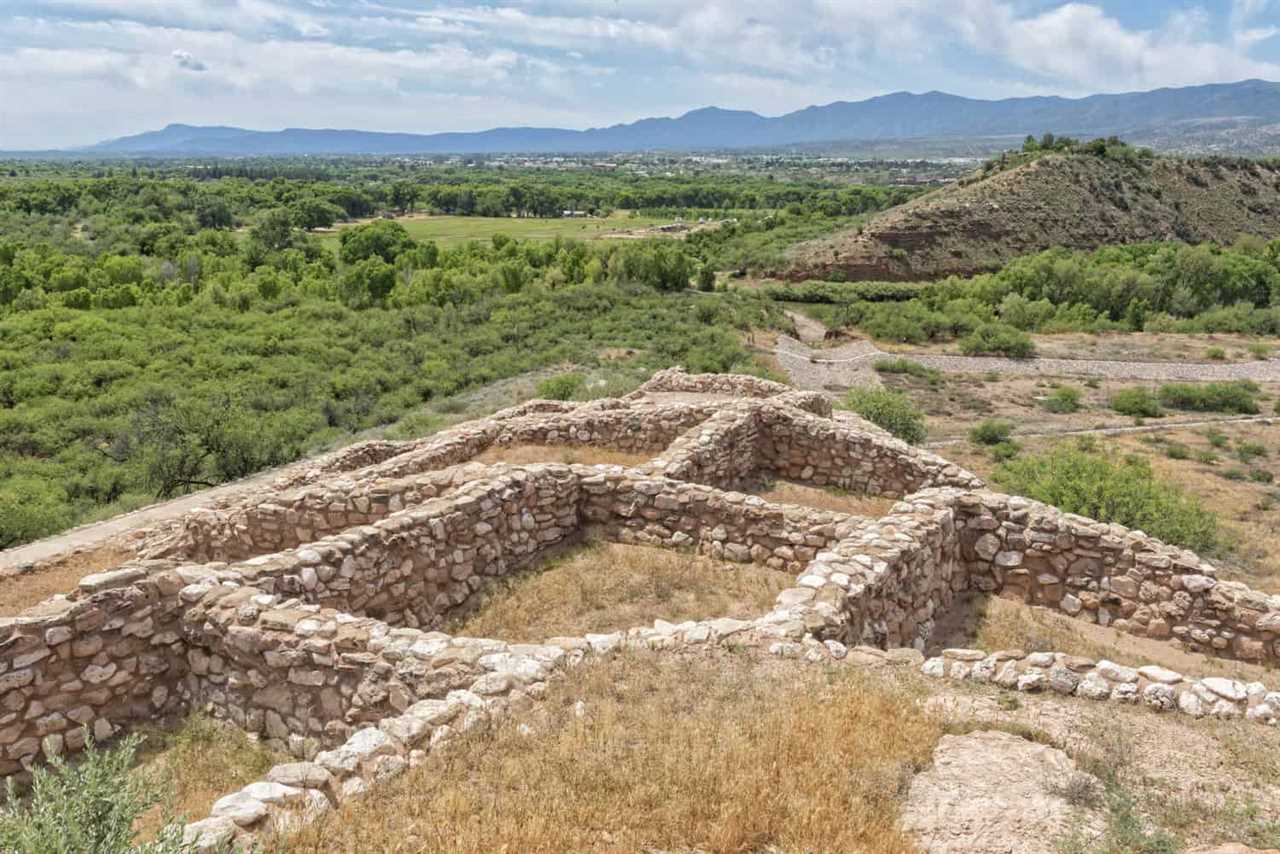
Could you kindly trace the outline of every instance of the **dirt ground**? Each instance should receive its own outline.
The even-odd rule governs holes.
[[[122,546],[110,542],[87,550],[66,555],[34,572],[0,574],[0,616],[15,614],[56,594],[71,592],[84,576],[116,567],[134,555]]]
[[[1159,362],[1246,362],[1259,360],[1263,348],[1267,349],[1267,357],[1280,355],[1275,339],[1237,334],[1125,333],[1094,333],[1032,334],[1037,356],[1045,358]],[[898,345],[888,342],[877,342],[877,346],[887,351],[913,351],[921,353],[961,354],[958,342],[950,341],[918,345]],[[1222,358],[1216,358],[1215,348],[1222,350]]]

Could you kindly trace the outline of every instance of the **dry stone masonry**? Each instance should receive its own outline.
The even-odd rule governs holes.
[[[1280,598],[1217,580],[1213,566],[1138,532],[1066,514],[1035,502],[988,491],[975,475],[931,454],[908,446],[849,413],[832,412],[828,399],[748,376],[696,375],[664,370],[632,396],[583,404],[536,400],[420,441],[364,443],[281,473],[274,486],[235,503],[203,509],[141,538],[138,560],[82,580],[77,589],[0,622],[0,775],[25,775],[32,765],[82,748],[87,734],[103,740],[143,722],[202,708],[297,758],[222,800],[187,832],[203,851],[308,818],[411,766],[484,718],[526,708],[543,696],[549,679],[585,658],[631,647],[661,650],[724,642],[809,661],[920,655],[940,618],[965,591],[997,593],[1186,649],[1268,665],[1280,663]],[[720,559],[764,565],[797,578],[769,612],[753,620],[713,619],[527,644],[450,636],[439,629],[480,602],[485,586],[587,538],[698,551]],[[1278,722],[1280,695],[1260,684],[1186,677],[1158,667],[1133,668],[1046,652],[951,650],[922,664],[926,674],[1107,701],[1141,703],[1157,710]],[[770,477],[900,499],[887,515],[874,519],[768,502],[739,490]],[[636,468],[558,464],[484,465],[472,461],[489,447],[518,444],[581,445],[654,453],[652,461]]]

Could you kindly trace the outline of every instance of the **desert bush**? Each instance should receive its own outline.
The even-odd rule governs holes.
[[[992,419],[986,419],[973,427],[969,432],[969,439],[976,444],[991,446],[997,445],[1008,440],[1012,432],[1014,425],[1008,421]]]
[[[988,451],[992,459],[998,462],[1004,462],[1012,459],[1018,455],[1021,451],[1021,445],[1015,441],[1011,440],[1005,440],[989,447]]]
[[[1269,484],[1274,481],[1274,476],[1272,472],[1264,469],[1251,469],[1248,474],[1250,480],[1254,482]]]
[[[1210,450],[1204,449],[1196,449],[1193,453],[1194,458],[1197,462],[1208,465],[1215,465],[1218,461],[1218,456]]]
[[[1148,389],[1140,387],[1133,387],[1116,391],[1109,400],[1109,406],[1118,413],[1132,416],[1136,418],[1157,417],[1162,415],[1159,401]]]
[[[1080,410],[1080,403],[1083,393],[1079,388],[1067,385],[1061,385],[1054,389],[1046,399],[1043,404],[1046,410],[1056,413],[1072,413]]]
[[[1216,517],[1176,487],[1157,478],[1146,461],[1132,456],[1116,463],[1099,453],[1091,453],[1068,447],[1060,448],[1007,462],[996,469],[993,479],[1008,491],[1051,504],[1065,511],[1140,529],[1169,543],[1201,551],[1209,551],[1220,543]]]
[[[74,765],[59,757],[53,758],[47,768],[33,768],[30,798],[20,799],[10,779],[7,804],[0,808],[0,850],[22,854],[177,854],[190,850],[182,844],[182,824],[167,823],[152,842],[136,843],[135,821],[161,801],[160,785],[143,775],[131,774],[140,738],[134,734],[110,750],[101,750],[90,739]]]
[[[1187,445],[1177,442],[1170,442],[1165,448],[1164,455],[1171,459],[1178,460],[1184,460],[1189,459],[1191,455],[1190,450]]]
[[[885,389],[857,388],[850,391],[844,400],[843,406],[906,442],[916,444],[923,442],[927,435],[924,416],[920,409],[903,394]]]
[[[1001,355],[1013,358],[1029,358],[1034,355],[1035,345],[1029,335],[1011,326],[997,323],[986,323],[977,328],[959,342],[960,350],[967,355]]]
[[[910,359],[899,357],[876,360],[873,366],[878,373],[908,375],[926,380],[932,385],[937,385],[942,381],[941,372]]]
[[[1229,442],[1229,438],[1226,434],[1215,428],[1209,428],[1203,433],[1206,439],[1212,447],[1221,449],[1226,447]]]
[[[1255,359],[1264,360],[1270,358],[1273,350],[1272,345],[1262,342],[1252,342],[1248,348],[1249,352]]]
[[[1259,386],[1249,381],[1233,381],[1229,382],[1212,382],[1199,384],[1187,383],[1174,383],[1162,385],[1159,391],[1160,402],[1169,408],[1192,411],[1249,414],[1258,414],[1259,408],[1255,397]]]
[[[1235,452],[1236,457],[1243,463],[1250,463],[1256,458],[1269,456],[1269,452],[1266,446],[1258,442],[1249,440],[1241,440],[1236,443]]]
[[[1232,468],[1221,471],[1221,476],[1225,479],[1233,481],[1242,481],[1246,479],[1248,475],[1244,469],[1237,467]]]
[[[1214,361],[1224,361],[1227,356],[1225,349],[1217,346],[1206,348],[1205,355],[1206,359]]]
[[[582,390],[585,385],[585,377],[578,373],[565,373],[548,378],[539,382],[536,388],[536,397],[544,399],[565,401],[570,400]]]

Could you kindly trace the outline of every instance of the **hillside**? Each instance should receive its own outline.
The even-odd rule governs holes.
[[[985,178],[943,188],[885,213],[859,229],[800,244],[791,251],[792,267],[784,274],[792,280],[821,279],[912,281],[995,270],[1014,258],[1058,246],[1086,250],[1106,245],[1162,240],[1230,243],[1246,232],[1270,238],[1280,233],[1280,166],[1259,163],[1203,161],[1161,158],[1133,163],[1087,155],[1054,154]]]
[[[632,123],[582,130],[522,127],[499,128],[477,132],[422,134],[298,128],[270,131],[174,124],[159,130],[99,143],[82,150],[94,155],[235,155],[494,153],[505,152],[546,153],[754,148],[848,141],[873,141],[1037,135],[1047,130],[1081,136],[1120,134],[1144,144],[1152,136],[1170,150],[1184,148],[1184,131],[1197,151],[1239,150],[1242,140],[1238,128],[1242,121],[1255,130],[1280,124],[1280,84],[1257,80],[1119,94],[1100,94],[1083,98],[1035,97],[981,100],[939,92],[918,93],[898,92],[855,102],[839,101],[768,118],[750,111],[705,107],[674,118],[644,118]],[[1242,141],[1249,145],[1275,139],[1258,130]]]

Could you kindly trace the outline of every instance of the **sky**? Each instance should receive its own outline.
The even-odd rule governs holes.
[[[1256,78],[1280,81],[1280,0],[1098,0],[1064,3],[1041,0],[527,0],[505,3],[434,2],[426,0],[0,0],[0,150],[70,147],[161,127],[169,123],[224,124],[269,130],[287,127],[331,127],[426,132],[526,125],[585,128],[683,112],[711,105],[776,115],[806,106],[894,92],[939,90],[983,99],[1048,94],[1074,96]]]

